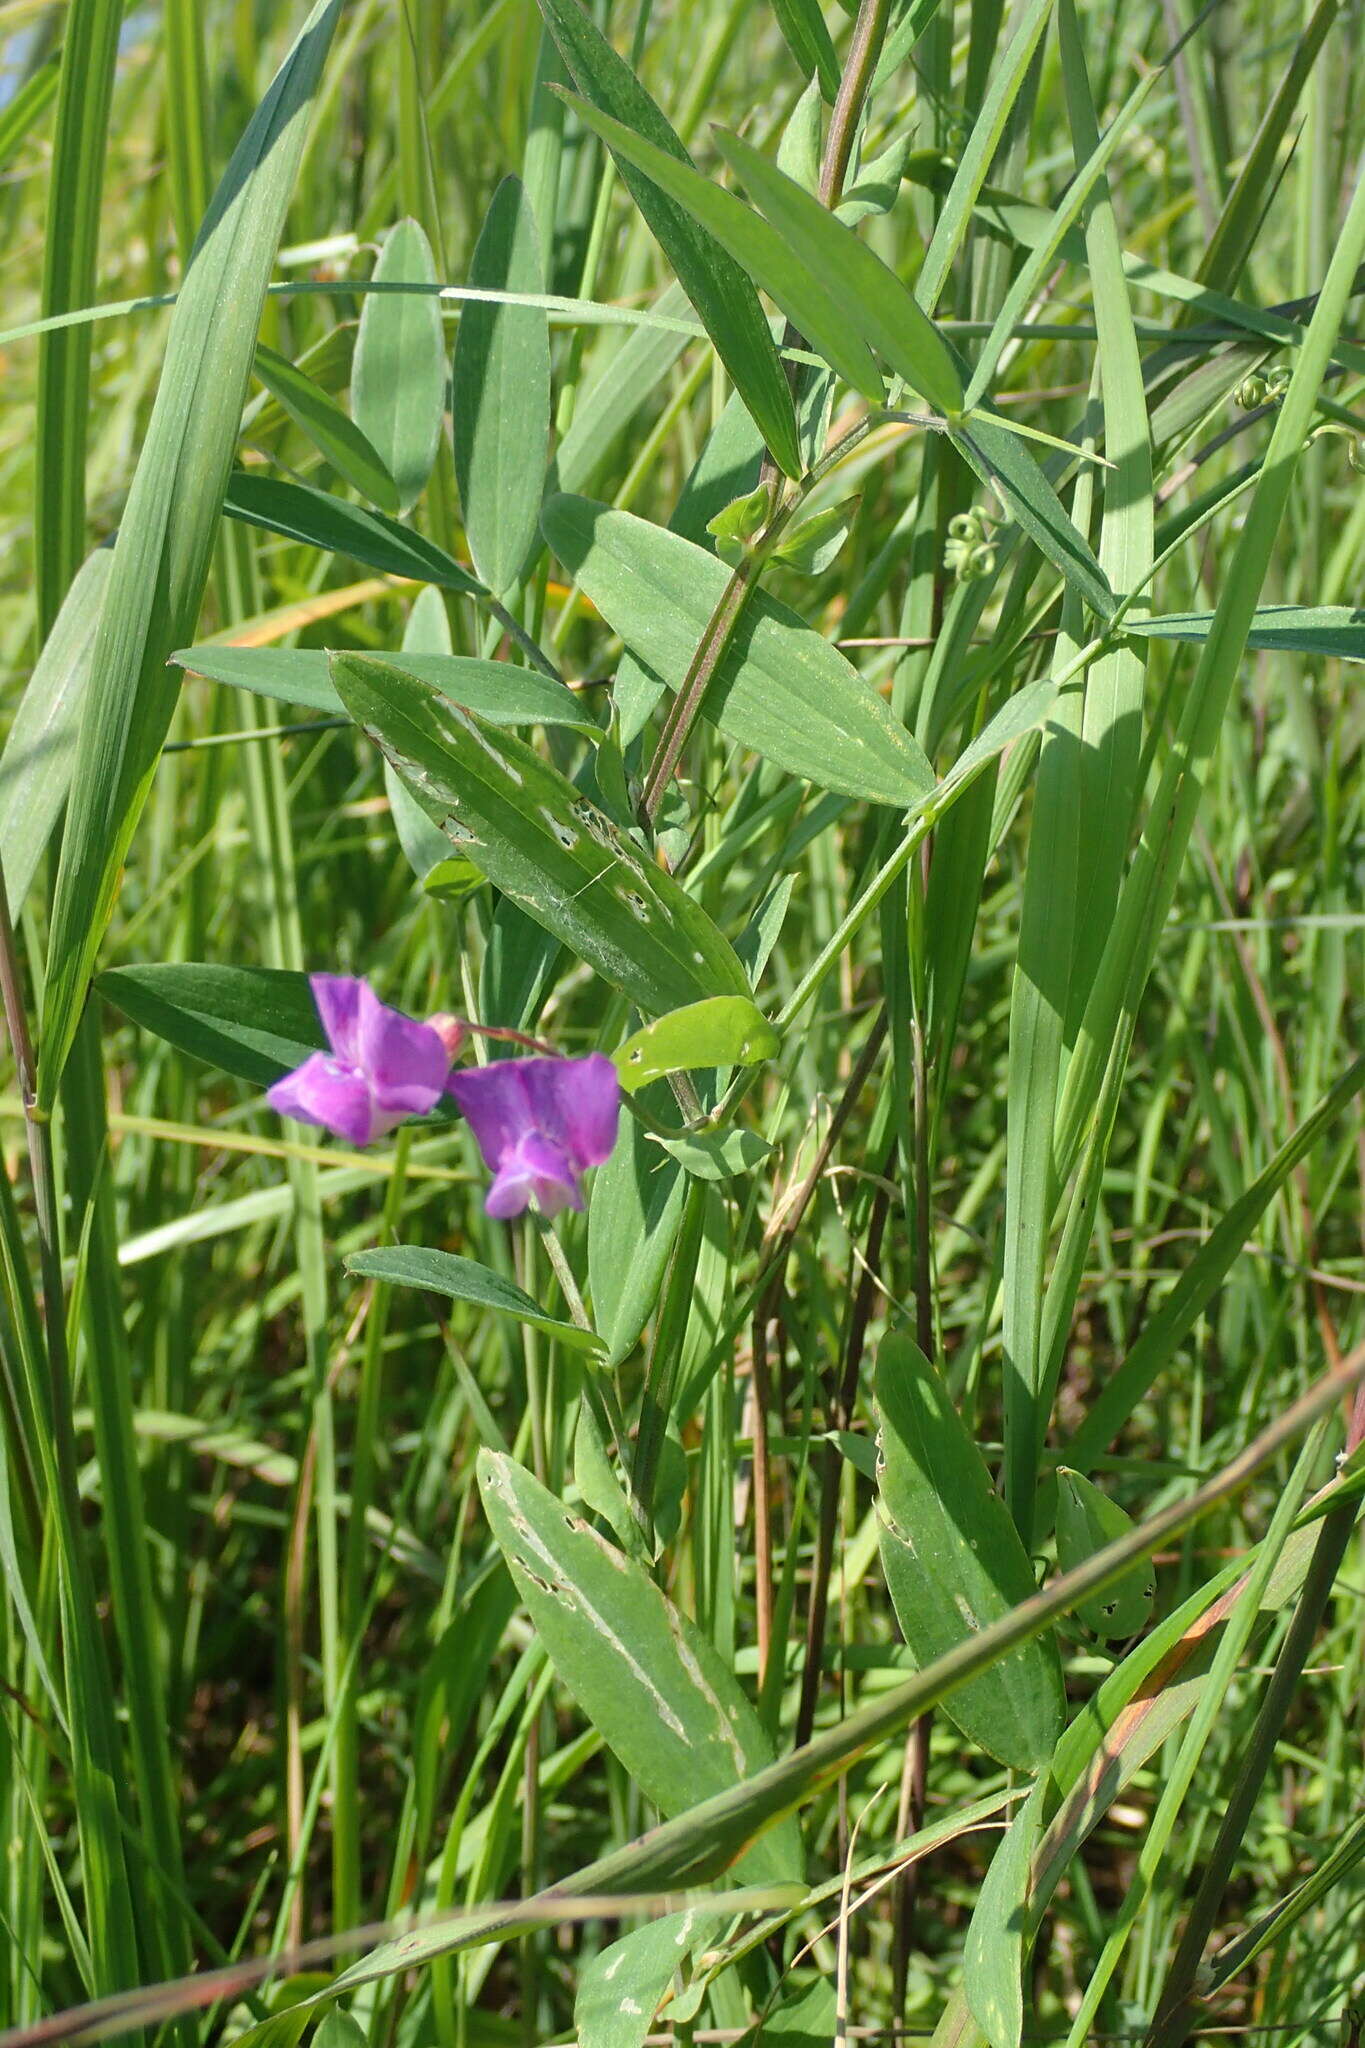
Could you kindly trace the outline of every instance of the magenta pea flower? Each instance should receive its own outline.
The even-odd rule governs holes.
[[[620,1085],[614,1062],[600,1053],[577,1059],[540,1057],[499,1061],[453,1073],[445,1086],[472,1129],[485,1162],[495,1176],[484,1203],[487,1215],[504,1220],[521,1213],[533,1198],[543,1215],[553,1215],[566,1206],[582,1210],[582,1173],[609,1158],[615,1142],[620,1106]]]
[[[421,1023],[381,1003],[364,979],[316,973],[309,982],[330,1051],[315,1053],[268,1089],[267,1100],[276,1112],[326,1129],[358,1146],[365,1147],[409,1117],[426,1115],[439,1101],[465,1029],[457,1019],[441,1015]]]

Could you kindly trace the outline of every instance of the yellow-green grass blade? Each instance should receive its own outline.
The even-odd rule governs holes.
[[[52,1105],[118,886],[120,870],[159,757],[178,687],[165,662],[175,647],[192,639],[216,533],[269,274],[287,208],[308,112],[340,10],[340,0],[319,0],[235,152],[204,223],[172,323],[161,384],[121,526],[93,658],[101,680],[98,713],[81,727],[53,913],[43,1014],[38,1088],[45,1106]]]

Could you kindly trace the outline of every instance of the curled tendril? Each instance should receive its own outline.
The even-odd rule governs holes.
[[[944,565],[961,583],[988,577],[994,573],[996,562],[995,550],[991,543],[991,530],[996,522],[977,507],[952,516],[947,525],[948,538],[944,552]]]
[[[1288,365],[1280,365],[1267,372],[1251,372],[1237,386],[1234,394],[1236,402],[1241,409],[1251,411],[1267,404],[1278,404],[1284,397],[1290,385],[1292,373]]]

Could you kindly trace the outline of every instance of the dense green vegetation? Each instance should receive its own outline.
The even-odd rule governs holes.
[[[1365,223],[1357,11],[1171,0],[592,0],[169,0],[1,4],[5,403],[0,415],[0,973],[8,1032],[0,1088],[0,2026],[13,2038],[438,2048],[510,2042],[860,2038],[901,2024],[948,2048],[1256,2029],[1278,2044],[1335,2039],[1365,1981],[1360,1490],[1365,1413],[1361,704]],[[513,1169],[446,1101],[365,1147],[273,1114],[264,1091],[325,1044],[307,974],[359,976],[406,1016],[466,1019],[459,1057],[614,1055],[625,1091],[614,1152],[557,1136],[588,1207],[490,1219],[488,1170]],[[112,1997],[92,2032],[54,2015]]]

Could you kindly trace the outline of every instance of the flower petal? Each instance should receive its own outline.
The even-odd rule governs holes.
[[[314,973],[309,978],[310,987],[323,1029],[333,1053],[347,1066],[360,1066],[358,1024],[362,992],[368,993],[365,983],[357,977]]]
[[[481,1067],[466,1068],[450,1075],[445,1087],[468,1122],[487,1166],[497,1172],[523,1136],[534,1126],[523,1070],[532,1062],[502,1059]]]
[[[535,1127],[562,1145],[577,1172],[606,1161],[614,1148],[619,1118],[621,1088],[614,1063],[604,1055],[596,1053],[580,1059],[542,1059],[523,1062],[535,1117]]]
[[[584,1199],[571,1163],[559,1146],[539,1135],[529,1134],[503,1155],[501,1166],[491,1186],[485,1204],[486,1214],[502,1219],[521,1212],[533,1197],[542,1214],[552,1216],[567,1206],[582,1210]]]
[[[266,1100],[278,1113],[328,1130],[362,1148],[392,1124],[376,1116],[370,1090],[360,1076],[320,1051],[268,1089]]]
[[[366,983],[360,983],[356,1064],[373,1090],[378,1106],[398,1120],[405,1115],[425,1115],[441,1096],[450,1063],[438,1032],[381,1003]]]

